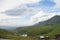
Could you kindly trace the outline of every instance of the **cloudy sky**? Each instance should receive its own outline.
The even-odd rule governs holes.
[[[39,22],[47,20],[56,15],[60,15],[60,0],[0,0],[0,26],[17,26],[15,27],[22,26],[26,26],[33,25]]]

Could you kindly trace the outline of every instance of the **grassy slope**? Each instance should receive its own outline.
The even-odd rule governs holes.
[[[34,26],[22,28],[19,29],[18,27],[18,31],[20,34],[24,33],[22,34],[27,33],[29,35],[33,36],[40,35],[46,35],[53,36],[57,34],[60,34],[60,24],[53,24],[55,25],[51,24],[50,25],[38,26]]]
[[[16,34],[18,35],[14,35],[14,33],[12,33],[6,30],[2,29],[0,29],[0,38],[7,39],[11,40],[9,39],[14,40],[37,40],[37,38],[34,38],[29,36],[25,38],[20,36],[21,35]]]
[[[60,34],[60,24],[51,25],[53,24],[49,25],[39,26],[33,26],[22,28],[18,29],[18,32],[19,34],[23,33],[27,33],[29,36],[25,38],[24,38],[19,35],[15,35],[12,33],[6,30],[0,29],[0,36],[2,36],[4,38],[8,38],[12,40],[39,40],[37,38],[39,37],[37,36],[43,35],[47,35],[51,37],[52,37],[57,34]],[[8,35],[8,36],[7,37],[7,35]]]

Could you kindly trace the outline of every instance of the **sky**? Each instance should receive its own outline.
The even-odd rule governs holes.
[[[28,26],[33,25],[42,21],[45,21],[51,18],[56,15],[60,15],[60,0],[0,0],[0,26],[9,26],[10,28],[10,26],[14,27],[18,27],[21,26],[19,27],[24,26]]]

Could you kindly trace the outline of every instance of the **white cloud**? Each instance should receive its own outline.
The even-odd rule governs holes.
[[[55,13],[48,13],[41,11],[38,12],[34,15],[30,17],[30,19],[26,21],[21,21],[20,19],[22,18],[18,17],[12,16],[14,17],[2,14],[0,14],[0,19],[1,17],[0,24],[0,25],[4,25],[11,26],[23,26],[34,25],[36,23],[47,20],[56,15],[56,11]],[[15,21],[15,19],[16,19],[16,20]],[[17,20],[18,19],[20,20]]]
[[[0,13],[0,25],[7,25],[7,26],[23,26],[24,25],[24,26],[32,25],[41,21],[44,21],[50,19],[52,17],[56,15],[60,15],[60,12],[58,14],[55,11],[54,13],[46,13],[47,12],[39,11],[39,9],[36,8],[26,8],[27,9],[27,11],[26,10],[23,16],[9,16],[9,15],[7,15],[5,13]],[[22,5],[22,8],[25,8],[25,5],[24,4],[26,4],[26,3],[34,3],[40,1],[40,0],[4,0],[0,2],[0,12],[12,9],[17,7],[16,6],[19,6],[20,7],[19,5]],[[30,18],[28,21],[22,21],[20,19],[23,18],[23,16],[25,17],[25,16],[32,14],[33,11],[36,13],[32,16]],[[59,4],[60,1],[59,0],[56,0],[56,1],[54,0],[57,4],[56,4],[56,7],[59,7],[60,8],[60,5]],[[19,21],[13,20],[13,19],[19,19]],[[18,7],[17,8],[19,9]],[[30,10],[30,9],[32,9]],[[32,10],[32,11],[31,10]]]
[[[4,0],[2,1],[0,0],[1,1],[0,4],[0,12],[3,11],[10,10],[8,9],[13,9],[13,8],[22,4],[30,3],[34,3],[40,1],[38,0]]]
[[[51,18],[57,14],[55,13],[46,13],[42,11],[39,12],[35,15],[31,17],[31,20],[34,24],[39,22],[47,20]]]
[[[60,0],[54,0],[55,4],[56,2],[56,7],[60,8]]]
[[[15,18],[23,18],[19,16],[9,16],[5,14],[1,13],[0,14],[0,19],[4,19]]]

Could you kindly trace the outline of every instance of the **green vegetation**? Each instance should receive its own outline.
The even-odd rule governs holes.
[[[0,29],[0,37],[3,38],[11,38],[7,35],[13,35],[13,33],[3,29]]]
[[[0,38],[12,40],[36,40],[38,39],[30,36],[26,37],[22,37],[18,34],[15,34],[9,31],[2,29],[0,29]]]
[[[47,25],[41,26],[33,26],[21,28],[19,29],[18,27],[17,31],[18,29],[18,33],[23,34],[24,34],[24,33],[29,35],[30,36],[44,35],[47,35],[52,37],[57,34],[60,34],[60,24],[51,24],[49,25],[48,23]]]
[[[26,27],[18,28],[14,31],[17,31],[17,34],[16,35],[13,33],[9,31],[2,29],[0,29],[0,37],[9,39],[14,40],[38,40],[39,36],[42,35],[46,36],[47,35],[51,38],[53,38],[56,34],[60,34],[60,24],[51,24],[49,25],[48,23],[47,25],[41,26],[32,26]],[[22,34],[28,34],[28,37],[23,37],[19,36]]]

